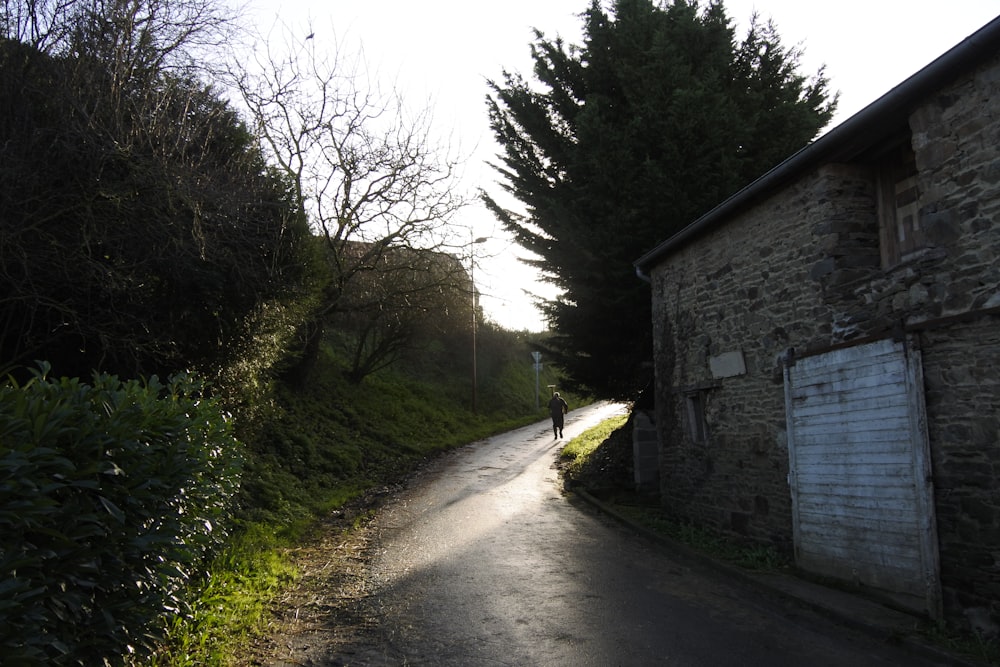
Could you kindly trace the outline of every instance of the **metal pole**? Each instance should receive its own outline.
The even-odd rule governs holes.
[[[470,242],[470,278],[472,289],[471,301],[472,301],[472,392],[472,411],[474,415],[477,411],[477,357],[476,334],[477,323],[476,320],[476,291],[474,277],[474,266],[475,264],[472,244]],[[471,228],[470,230],[470,241],[471,239]]]
[[[535,395],[536,411],[540,408],[539,391],[539,374],[541,366],[541,353],[537,351],[533,351],[532,356],[534,360],[534,366],[536,378],[535,389]]]
[[[474,268],[475,264],[474,249],[475,244],[483,243],[489,240],[485,237],[480,237],[473,240],[471,226],[470,228],[470,241],[469,248],[470,270],[472,317],[472,390],[471,395],[472,411],[474,415],[477,411],[477,351],[476,340],[477,318],[477,305],[476,290],[474,276]]]

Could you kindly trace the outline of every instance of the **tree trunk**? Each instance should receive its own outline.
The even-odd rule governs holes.
[[[321,342],[325,329],[323,321],[319,319],[311,319],[304,323],[300,328],[298,337],[302,347],[299,352],[290,358],[289,365],[281,374],[281,380],[293,388],[301,389],[306,385],[317,361]]]

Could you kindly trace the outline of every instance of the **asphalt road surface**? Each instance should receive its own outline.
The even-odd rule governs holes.
[[[379,624],[370,641],[326,659],[329,665],[541,666],[632,665],[802,667],[931,664],[882,641],[835,624],[779,598],[766,596],[627,530],[563,492],[555,465],[559,447],[567,440],[623,409],[619,406],[602,404],[569,412],[563,441],[554,440],[547,421],[473,444],[446,455],[422,472],[380,512],[369,581]]]

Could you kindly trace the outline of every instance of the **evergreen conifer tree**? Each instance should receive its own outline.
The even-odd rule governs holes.
[[[553,330],[548,353],[574,378],[577,387],[601,397],[634,400],[648,382],[651,356],[650,290],[634,276],[632,261],[808,142],[831,119],[836,103],[822,69],[811,79],[799,73],[800,50],[784,48],[773,25],[753,18],[744,39],[739,42],[721,1],[713,0],[703,7],[694,1],[612,0],[610,13],[594,0],[584,15],[583,46],[571,46],[536,31],[531,49],[536,82],[504,70],[501,81],[491,81],[488,99],[491,128],[502,149],[495,167],[504,191],[518,201],[517,211],[484,192],[484,201],[520,245],[538,256],[530,261],[562,294],[542,306]]]

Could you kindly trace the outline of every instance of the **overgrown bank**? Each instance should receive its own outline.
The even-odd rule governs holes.
[[[447,350],[423,350],[394,367],[369,376],[362,382],[350,382],[348,368],[329,350],[321,355],[307,382],[297,387],[286,385],[277,386],[267,417],[260,420],[262,427],[249,438],[250,460],[242,495],[246,521],[293,526],[300,518],[315,516],[376,485],[400,478],[435,453],[544,418],[544,402],[536,409],[534,371],[531,364],[531,335],[493,329],[480,343],[477,358],[477,406],[473,412],[470,361]],[[556,369],[544,366],[537,379],[542,392],[561,381]]]
[[[241,533],[223,556],[216,561],[187,618],[174,620],[167,642],[158,648],[155,665],[232,665],[236,648],[264,635],[275,616],[272,603],[292,588],[298,575],[288,554],[310,538],[319,521],[344,514],[364,518],[366,504],[380,496],[379,490],[402,480],[422,463],[442,451],[545,418],[544,396],[535,408],[535,376],[530,355],[532,335],[486,328],[478,351],[477,410],[472,412],[469,361],[445,350],[425,350],[391,369],[375,373],[359,384],[349,381],[349,369],[327,348],[305,384],[277,386],[260,431],[247,441],[248,453],[240,499]],[[537,378],[541,393],[562,381],[555,369],[543,367]],[[575,406],[586,401],[581,397],[570,397]]]

